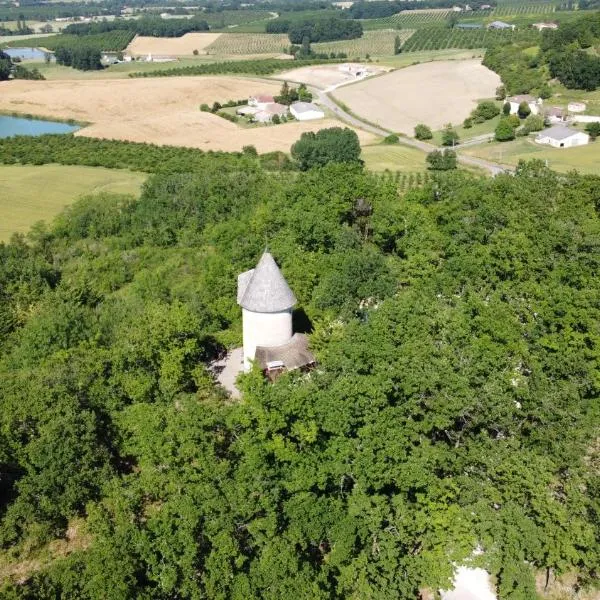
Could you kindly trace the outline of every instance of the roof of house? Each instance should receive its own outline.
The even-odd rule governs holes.
[[[323,112],[319,107],[312,103],[304,102],[296,102],[291,105],[295,112],[300,113],[304,113],[314,111]]]
[[[303,334],[295,333],[287,344],[273,347],[268,347],[256,346],[255,359],[262,369],[284,366],[288,370],[294,370],[315,363],[315,358],[308,348],[308,338]]]
[[[288,106],[278,103],[274,102],[266,105],[263,110],[268,113],[273,115],[276,114],[280,115],[288,113]]]
[[[540,132],[538,137],[547,137],[553,139],[557,141],[561,141],[581,132],[561,125],[557,125],[546,130]]]
[[[559,107],[550,107],[545,111],[546,115],[550,116],[563,117],[565,110]]]
[[[518,103],[525,102],[535,102],[536,98],[531,95],[527,94],[522,94],[524,95],[520,95],[510,96],[509,101]]]
[[[238,277],[238,286],[237,301],[240,306],[247,310],[263,313],[272,313],[287,310],[294,306],[297,301],[295,296],[283,276],[271,254],[265,251],[258,263],[256,268],[242,273]]]
[[[252,98],[256,101],[262,103],[273,103],[275,98],[271,95],[263,95],[259,94],[251,97]]]
[[[512,28],[513,26],[505,22],[499,21],[492,21],[488,26],[488,27],[505,29],[506,28]]]

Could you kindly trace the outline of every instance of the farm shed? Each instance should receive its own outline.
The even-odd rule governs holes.
[[[488,29],[503,30],[510,29],[514,30],[516,26],[500,21],[493,21],[488,25]]]
[[[550,145],[556,148],[566,148],[589,144],[589,135],[583,132],[579,131],[563,126],[555,126],[547,130],[540,132],[536,139],[537,143]]]
[[[323,111],[313,103],[301,102],[295,102],[290,107],[290,111],[295,118],[300,121],[319,119],[324,118],[325,115]]]

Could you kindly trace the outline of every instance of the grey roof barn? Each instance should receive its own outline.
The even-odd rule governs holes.
[[[243,308],[249,311],[263,313],[274,313],[289,310],[296,304],[297,300],[270,253],[264,252],[256,268],[242,273],[238,277],[237,303]]]
[[[553,139],[557,141],[561,141],[570,137],[575,134],[580,133],[578,131],[561,125],[558,125],[542,131],[538,135],[538,137],[547,137]]]

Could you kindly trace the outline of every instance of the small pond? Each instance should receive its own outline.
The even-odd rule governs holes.
[[[58,134],[71,133],[81,128],[76,125],[72,125],[65,123],[41,120],[30,119],[0,115],[0,138],[5,138],[18,135],[35,136],[46,134]]]
[[[38,48],[6,48],[2,50],[12,58],[19,58],[23,60],[39,60],[41,61],[45,59],[45,55],[46,53]]]

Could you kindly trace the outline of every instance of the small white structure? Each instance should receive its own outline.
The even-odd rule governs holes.
[[[274,97],[271,95],[261,94],[257,94],[259,95],[251,96],[248,100],[248,105],[254,107],[261,109],[265,109],[267,105],[274,103]]]
[[[537,143],[550,145],[556,148],[566,148],[589,144],[589,136],[587,133],[575,130],[565,126],[558,125],[546,130],[540,132],[536,138]]]
[[[557,23],[549,23],[541,22],[539,23],[535,23],[534,22],[533,27],[541,31],[545,29],[550,29],[554,30],[559,28]]]
[[[583,112],[585,111],[587,107],[586,103],[582,102],[570,102],[567,107],[569,112],[578,113]]]
[[[488,29],[503,30],[509,29],[514,30],[516,25],[512,25],[505,22],[499,21],[493,21],[488,25]]]
[[[295,102],[290,107],[291,114],[299,121],[304,121],[324,118],[325,114],[319,107],[312,103],[304,102]]]
[[[297,300],[270,253],[265,251],[254,269],[241,273],[238,278],[237,302],[242,307],[243,329],[243,348],[244,370],[249,372],[253,359],[258,362],[267,375],[273,375],[285,370],[291,370],[305,367],[314,363],[314,358],[308,349],[308,340],[303,334],[293,334],[292,321],[292,309]]]
[[[536,98],[532,96],[527,94],[526,94],[509,97],[507,100],[510,104],[511,109],[510,114],[518,114],[519,105],[523,102],[527,103],[530,109],[531,113],[535,115],[539,114],[541,110],[542,102],[541,98]]]

